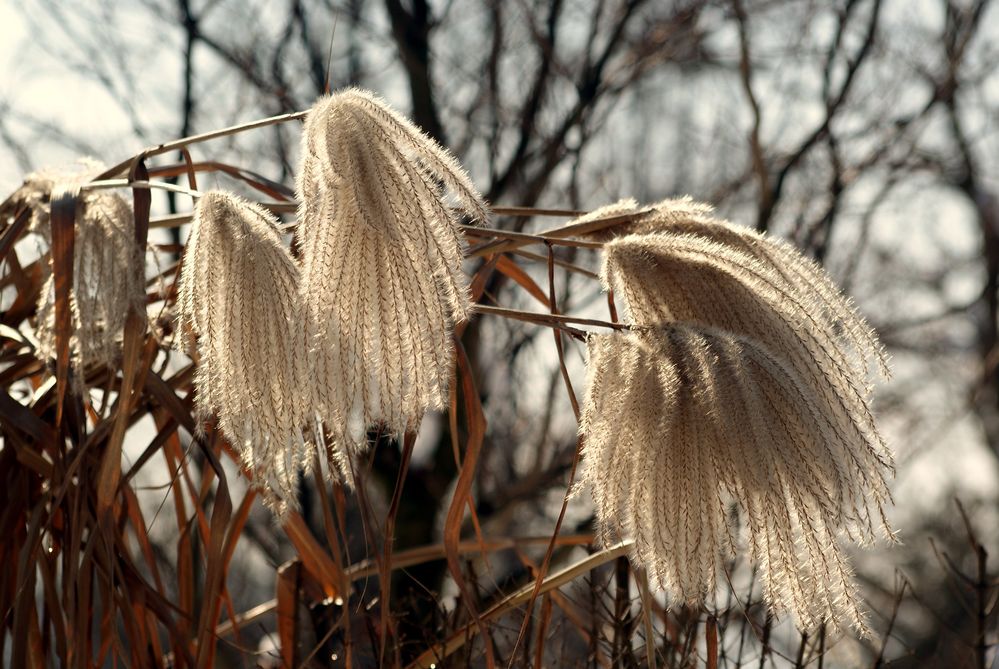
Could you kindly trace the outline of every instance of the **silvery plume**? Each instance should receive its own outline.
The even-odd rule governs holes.
[[[889,458],[869,408],[868,368],[876,362],[884,366],[883,354],[875,335],[832,285],[828,292],[811,288],[819,282],[795,278],[789,262],[777,258],[767,263],[734,247],[701,235],[689,234],[657,233],[629,235],[606,243],[601,278],[605,286],[622,296],[633,323],[652,324],[669,321],[684,321],[716,327],[753,338],[785,358],[816,391],[836,399],[836,419],[848,423],[859,416],[864,433],[883,457]],[[825,274],[814,264],[814,272]]]
[[[129,202],[114,191],[94,189],[82,191],[78,199],[74,227],[73,277],[70,290],[71,324],[70,349],[73,367],[80,372],[91,365],[113,365],[119,357],[124,327],[130,310],[144,311],[145,286],[137,278],[142,276],[143,250],[136,246],[134,234],[134,216]],[[29,174],[21,188],[14,195],[15,201],[28,207],[31,212],[30,230],[38,235],[43,242],[41,252],[51,243],[50,202],[54,188],[67,186],[80,187],[104,169],[97,161],[84,161],[78,170],[45,169]],[[47,274],[38,298],[36,335],[39,347],[37,353],[41,359],[56,358],[55,307],[55,287],[50,262],[42,265]],[[76,380],[82,382],[82,372]]]
[[[683,601],[696,602],[713,593],[720,560],[739,546],[724,512],[729,505],[742,510],[752,557],[761,565],[769,604],[794,611],[805,628],[824,621],[864,627],[849,569],[837,539],[840,534],[863,544],[890,532],[884,514],[893,459],[876,427],[870,407],[867,374],[873,362],[885,364],[877,339],[820,268],[784,246],[710,221],[707,210],[689,211],[687,215],[659,222],[658,233],[625,235],[605,244],[601,280],[623,299],[634,333],[592,337],[590,348],[590,382],[581,429],[585,437],[585,480],[592,484],[604,538],[624,534],[636,537],[635,558],[649,566],[664,588]]]
[[[196,411],[200,420],[216,414],[223,434],[240,451],[244,464],[253,471],[254,484],[265,493],[265,502],[278,513],[295,504],[298,471],[311,465],[312,451],[304,436],[311,432],[303,385],[307,378],[307,361],[298,290],[299,271],[280,235],[276,218],[259,206],[226,192],[212,191],[199,198],[184,256],[177,305],[182,344],[196,351]]]
[[[719,572],[746,542],[750,558],[760,567],[767,603],[778,610],[791,610],[805,630],[824,622],[866,629],[849,562],[839,542],[841,533],[856,537],[869,533],[872,517],[880,518],[886,494],[886,464],[859,435],[863,421],[858,416],[852,426],[837,422],[835,400],[817,392],[787,361],[754,339],[704,325],[668,323],[633,332],[592,336],[589,345],[590,381],[580,430],[585,434],[584,477],[592,488],[602,540],[609,543],[627,535],[635,540],[633,557],[677,603],[701,604],[715,592]],[[741,538],[736,516],[746,530]]]
[[[427,409],[444,409],[452,366],[452,329],[470,313],[468,280],[462,271],[462,239],[459,216],[482,222],[489,216],[480,196],[457,161],[443,148],[369,92],[349,88],[318,100],[308,115],[303,132],[301,165],[297,180],[302,260],[301,290],[315,382],[315,403],[326,424],[336,425],[346,443],[358,448],[366,443],[366,428],[378,424],[394,435],[415,429]]]

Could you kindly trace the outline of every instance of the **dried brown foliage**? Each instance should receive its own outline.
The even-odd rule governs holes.
[[[619,348],[627,353],[594,373],[623,378],[617,392],[603,380],[591,383],[591,400],[618,405],[636,391],[660,410],[617,425],[634,432],[642,457],[617,457],[604,445],[612,479],[624,469],[648,479],[655,463],[705,457],[711,429],[697,422],[712,402],[736,404],[747,415],[787,401],[780,428],[749,422],[792,441],[806,450],[770,449],[775,471],[735,459],[752,443],[733,440],[713,474],[744,509],[754,537],[769,536],[780,545],[751,553],[765,566],[770,604],[789,604],[805,625],[856,614],[847,566],[837,551],[825,554],[841,524],[872,532],[865,494],[884,501],[880,449],[856,373],[878,354],[858,317],[807,263],[795,265],[770,246],[751,254],[706,228],[697,234],[662,233],[648,250],[633,236],[609,243],[604,282],[618,282],[638,331],[596,335],[630,325],[558,314],[554,289],[556,270],[578,273],[579,267],[555,257],[520,253],[529,244],[597,249],[575,221],[540,236],[461,226],[461,212],[482,220],[487,214],[463,173],[433,144],[366,94],[352,92],[320,102],[306,127],[299,206],[290,188],[212,161],[148,166],[166,152],[250,130],[238,127],[153,148],[54,198],[48,220],[31,233],[32,208],[15,197],[2,204],[5,282],[16,294],[3,318],[3,514],[5,575],[0,594],[15,666],[38,666],[53,659],[68,665],[121,661],[137,666],[213,666],[218,658],[245,655],[240,639],[252,621],[269,620],[285,665],[336,655],[354,666],[454,661],[520,664],[521,651],[541,666],[552,639],[565,638],[599,663],[688,662],[695,650],[697,608],[664,605],[646,577],[700,603],[720,568],[719,538],[655,545],[646,534],[660,520],[649,508],[705,514],[717,530],[727,521],[716,486],[700,480],[685,499],[652,484],[598,497],[598,510],[617,509],[624,542],[579,556],[572,547],[594,544],[594,535],[483,537],[475,511],[474,486],[487,423],[471,366],[460,346],[451,360],[452,330],[474,312],[534,323],[582,340],[587,327],[595,360]],[[125,177],[133,195],[131,241],[137,253],[146,247],[148,226],[193,224],[179,264],[147,282],[140,265],[124,269],[145,291],[146,314],[128,310],[114,359],[73,355],[73,279],[79,251],[94,246],[73,222],[85,220],[88,205],[115,177]],[[393,551],[392,543],[417,421],[427,409],[446,409],[459,472],[439,544]],[[274,572],[276,598],[242,614],[235,610],[231,568],[260,490],[298,556]],[[463,599],[419,639],[401,636],[398,626],[418,606],[390,597],[393,573],[432,561],[446,561]],[[406,433],[384,525],[376,521],[364,460],[379,454],[331,451],[350,429],[351,413],[360,413],[361,426]],[[156,457],[166,464],[177,532],[174,555],[158,554],[139,480]],[[150,219],[149,190],[185,173],[198,203],[192,215]],[[494,271],[510,278],[551,313],[485,307],[484,285]],[[524,570],[520,578],[490,591],[466,560],[476,554],[487,564],[510,549]],[[266,197],[254,202],[223,193],[197,193],[193,176],[198,170],[224,172]],[[53,277],[55,362],[34,345],[47,267]],[[627,283],[629,269],[651,255],[688,272],[663,278],[662,290]],[[728,291],[742,300],[750,316],[682,298],[684,281],[702,291]],[[713,606],[707,659],[725,654],[727,622],[739,620],[738,609]],[[538,637],[517,645],[504,629],[523,618],[518,607],[538,602]],[[322,505],[310,518],[299,513],[294,498],[299,470],[312,477]],[[25,238],[47,222],[52,251],[24,267],[18,259]],[[313,382],[343,378],[362,407],[304,392]],[[326,346],[358,363],[317,377],[314,352]],[[271,212],[293,212],[302,211],[292,254]],[[466,279],[460,267],[463,234],[480,241],[471,254],[485,258]],[[583,223],[589,228],[638,222],[638,217],[617,210]],[[522,264],[540,258],[551,284],[546,295]],[[621,415],[589,407],[584,422],[589,431]],[[338,477],[322,478],[324,455],[356,486],[352,493]],[[781,498],[789,503],[791,529],[773,527]],[[808,319],[789,306],[817,289]],[[521,548],[550,545],[540,568]],[[231,481],[233,466],[254,482],[244,493]],[[643,326],[679,316],[700,326]],[[147,441],[134,459],[122,457],[125,442]],[[764,608],[752,598],[741,609],[762,620]],[[806,515],[819,509],[822,528],[806,530]],[[641,558],[638,570],[617,559],[631,551]],[[871,490],[859,490],[856,471],[867,472]],[[300,118],[298,113],[254,123],[253,127]],[[869,448],[859,452],[845,442],[860,435]],[[363,533],[366,555],[348,551]],[[856,455],[867,463],[861,471],[843,462]],[[350,157],[340,165],[328,160],[334,149]],[[667,473],[683,481],[685,468],[668,466]],[[674,442],[659,439],[666,426],[676,431]],[[676,381],[701,373],[701,386]],[[192,358],[172,349],[179,338]],[[557,351],[567,380],[563,341]],[[650,492],[659,506],[641,506]],[[817,601],[803,606],[806,587]],[[358,136],[381,137],[362,147]],[[809,433],[808,420],[827,426]],[[818,588],[814,578],[838,579]]]

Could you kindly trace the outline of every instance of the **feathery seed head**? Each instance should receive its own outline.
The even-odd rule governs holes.
[[[734,245],[742,237],[724,243],[702,234],[664,232],[622,237],[607,243],[601,277],[605,285],[624,297],[631,319],[640,324],[674,320],[692,321],[758,338],[765,345],[790,357],[802,369],[809,367],[813,376],[826,375],[834,388],[849,397],[858,396],[866,403],[872,389],[867,379],[869,368],[875,364],[887,376],[887,362],[877,337],[819,266],[803,257],[789,245],[777,243],[758,235],[753,241],[756,250],[748,252]]]
[[[791,244],[715,217],[711,206],[684,197],[660,202],[652,206],[650,212],[638,216],[634,221],[608,229],[608,239],[628,234],[658,234],[689,235],[718,244],[751,257],[766,268],[773,279],[780,282],[783,290],[793,293],[800,302],[808,305],[839,335],[841,343],[858,355],[858,361],[867,366],[875,366],[884,377],[889,377],[887,358],[874,333],[856,310],[849,299],[845,298],[823,268],[802,254]]]
[[[635,213],[634,220],[590,233],[586,236],[603,241],[612,241],[626,236],[655,234],[686,235],[717,244],[750,257],[765,268],[769,280],[777,281],[783,291],[793,294],[799,303],[808,305],[830,329],[836,332],[842,346],[852,351],[860,376],[866,376],[869,366],[875,366],[885,379],[890,375],[886,355],[876,336],[848,299],[843,296],[823,268],[802,254],[791,244],[715,217],[713,206],[684,197],[667,199],[647,207],[639,206],[633,199],[625,199],[595,210],[575,220],[576,224],[622,214]],[[605,285],[607,281],[607,268],[605,264]]]
[[[364,446],[366,427],[382,422],[394,433],[415,429],[426,410],[444,408],[452,364],[452,328],[470,314],[468,279],[462,271],[462,238],[455,214],[446,202],[449,194],[461,212],[482,223],[488,219],[486,205],[457,161],[444,149],[368,91],[348,89],[318,100],[306,119],[302,140],[302,159],[297,179],[302,257],[301,292],[316,384],[315,403],[326,422],[339,424],[347,441],[356,447]]]
[[[748,531],[748,554],[761,567],[767,602],[777,610],[791,610],[805,629],[823,622],[866,629],[848,562],[838,536],[869,537],[883,520],[883,506],[887,501],[886,466],[877,443],[857,438],[864,419],[854,416],[856,430],[834,418],[841,412],[834,399],[817,391],[795,367],[757,340],[703,324],[677,323],[652,326],[630,333],[591,336],[589,347],[589,382],[580,429],[585,436],[584,479],[592,488],[602,540],[609,543],[627,535],[635,539],[633,556],[677,602],[701,603],[715,591],[719,567],[743,545],[728,510],[735,507]]]
[[[145,288],[141,280],[144,258],[134,239],[134,217],[130,204],[118,194],[107,190],[85,191],[78,203],[75,224],[75,253],[73,263],[73,276],[70,294],[72,327],[70,346],[73,366],[79,371],[96,364],[112,365],[119,356],[124,327],[130,310],[144,311]],[[43,285],[37,305],[37,336],[39,343],[38,355],[44,359],[56,357],[55,306],[54,279],[51,272]],[[36,230],[43,238],[50,239],[49,199],[53,182],[49,182],[45,193],[39,190],[33,193],[33,224],[41,226]]]
[[[310,414],[303,387],[308,378],[306,350],[298,291],[298,270],[277,229],[277,221],[269,212],[232,194],[212,190],[198,201],[183,263],[178,300],[179,327],[187,344],[195,344],[199,359],[195,378],[197,413],[203,419],[216,413],[223,433],[240,451],[245,465],[254,472],[254,484],[265,493],[265,501],[279,514],[295,504],[298,470],[312,466],[312,446],[302,434],[310,434]]]
[[[647,564],[665,589],[681,600],[700,601],[714,590],[718,566],[738,545],[725,511],[734,503],[748,528],[749,554],[762,568],[770,605],[791,610],[806,628],[824,621],[864,628],[849,567],[837,540],[840,534],[859,542],[871,542],[879,532],[892,538],[882,509],[891,501],[886,479],[892,470],[892,455],[878,432],[870,408],[869,370],[875,362],[888,371],[877,338],[820,267],[788,245],[711,218],[709,208],[684,200],[658,204],[656,211],[626,225],[646,232],[617,237],[606,244],[601,280],[622,297],[636,332],[593,337],[590,346],[590,382],[580,431],[586,436],[585,481],[591,484],[604,537],[634,536],[636,559]]]

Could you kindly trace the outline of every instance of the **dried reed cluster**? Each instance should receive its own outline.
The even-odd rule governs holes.
[[[302,259],[301,294],[311,352],[317,410],[331,424],[347,427],[339,437],[353,447],[364,446],[368,426],[382,425],[393,435],[416,429],[427,409],[444,409],[452,366],[452,329],[469,315],[469,288],[462,267],[462,236],[451,204],[474,221],[487,221],[486,206],[461,167],[448,152],[372,94],[352,88],[319,100],[308,116],[303,133],[301,165],[297,181]]]
[[[107,190],[83,191],[78,201],[74,229],[75,249],[70,297],[73,328],[70,343],[72,365],[79,372],[91,365],[113,365],[119,356],[124,327],[130,310],[144,310],[144,286],[136,278],[142,275],[144,256],[134,241],[134,218],[130,204],[118,194]],[[30,174],[14,197],[32,210],[30,228],[48,243],[51,239],[51,198],[55,189],[70,186],[80,187],[104,168],[96,161],[85,161],[77,171],[43,170]],[[55,358],[56,352],[54,280],[50,264],[45,264],[47,275],[38,299],[36,335],[38,340],[38,355],[43,359]],[[82,383],[82,373],[75,380]]]
[[[240,451],[245,465],[252,469],[257,487],[266,492],[265,501],[278,512],[294,501],[299,469],[311,465],[311,451],[302,432],[311,421],[303,391],[307,376],[304,335],[298,291],[298,268],[281,240],[276,219],[264,209],[228,193],[213,190],[198,200],[183,265],[177,311],[186,345],[195,347],[199,358],[195,382],[199,419],[217,414],[221,429]]]
[[[847,561],[836,537],[841,533],[860,542],[872,541],[879,530],[890,537],[882,508],[890,499],[886,478],[892,467],[891,455],[878,432],[869,405],[868,371],[874,365],[887,369],[876,337],[817,265],[800,256],[790,246],[709,218],[711,210],[688,200],[669,201],[631,225],[650,232],[625,236],[607,243],[601,279],[625,300],[635,332],[592,337],[590,345],[590,382],[581,428],[586,437],[585,479],[591,483],[604,539],[630,534],[636,539],[635,558],[648,566],[660,585],[681,601],[698,602],[713,593],[719,562],[737,547],[727,509],[738,509],[748,530],[749,552],[762,568],[768,601],[778,609],[791,609],[805,628],[826,621],[864,627]]]
[[[301,170],[298,177],[300,265],[283,245],[273,217],[255,205],[216,191],[199,200],[185,258],[179,302],[182,325],[198,336],[198,410],[202,418],[217,413],[222,431],[241,448],[245,464],[254,470],[260,487],[273,493],[269,503],[279,512],[293,504],[297,471],[312,464],[314,444],[324,444],[332,476],[350,481],[347,450],[365,446],[367,427],[380,426],[395,435],[415,429],[426,410],[444,408],[452,366],[452,329],[469,314],[469,290],[462,266],[462,239],[458,220],[447,199],[450,192],[459,211],[476,220],[486,220],[486,207],[465,173],[447,152],[371,94],[352,89],[321,99],[308,114],[303,134]]]

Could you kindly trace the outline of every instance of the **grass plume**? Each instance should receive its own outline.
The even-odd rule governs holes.
[[[379,423],[395,434],[415,429],[427,409],[444,409],[452,366],[452,329],[470,313],[468,281],[462,270],[462,238],[450,202],[471,219],[484,222],[488,216],[485,205],[466,174],[450,154],[371,93],[350,88],[319,100],[307,116],[302,141],[302,160],[297,180],[302,258],[301,290],[316,382],[316,404],[327,423],[345,426],[343,438],[356,447],[364,445],[366,428]]]
[[[299,470],[310,465],[312,458],[303,433],[309,424],[308,406],[303,399],[307,374],[304,335],[298,296],[298,269],[280,237],[275,218],[260,207],[228,193],[213,190],[199,199],[184,260],[178,300],[179,323],[187,345],[195,344],[198,360],[195,382],[198,418],[204,420],[216,413],[223,433],[240,450],[243,463],[254,472],[254,484],[267,493],[264,500],[279,513],[294,502]]]
[[[120,356],[123,331],[129,310],[144,310],[144,287],[135,281],[144,259],[134,240],[134,219],[131,205],[119,194],[106,190],[84,191],[78,202],[74,227],[76,251],[73,261],[73,275],[70,296],[72,327],[70,346],[72,365],[79,372],[93,365],[114,366]],[[14,196],[16,201],[31,208],[30,229],[47,244],[51,243],[50,200],[55,187],[70,184],[81,185],[104,167],[94,161],[85,161],[76,171],[52,169],[41,170],[28,175],[23,185]],[[43,265],[46,276],[37,301],[36,330],[39,357],[44,360],[56,358],[55,297],[54,279],[49,264]],[[84,376],[77,374],[77,382]]]
[[[869,369],[888,370],[876,337],[819,266],[800,256],[791,246],[710,218],[711,209],[686,199],[662,202],[651,212],[624,226],[639,231],[608,240],[601,275],[604,287],[623,297],[635,333],[592,336],[590,347],[590,382],[581,428],[586,437],[585,480],[591,483],[605,542],[632,535],[636,541],[635,559],[648,565],[662,587],[683,603],[701,602],[715,590],[719,566],[739,545],[726,509],[738,508],[748,530],[749,553],[762,569],[769,604],[792,611],[805,628],[828,622],[865,629],[848,563],[838,542],[839,534],[864,544],[891,533],[884,514],[893,459],[875,424],[870,405]],[[617,203],[612,214],[626,213],[632,202]]]
[[[730,511],[736,509],[746,528],[749,556],[760,565],[768,603],[776,609],[791,611],[806,630],[824,622],[866,629],[849,563],[838,541],[841,531],[851,536],[865,535],[882,510],[886,468],[873,451],[857,443],[856,433],[832,419],[837,410],[828,397],[814,391],[792,366],[754,339],[704,325],[669,323],[633,332],[591,336],[589,347],[590,381],[580,430],[586,435],[583,477],[591,486],[602,538],[607,546],[626,536],[635,538],[633,556],[670,595],[675,604],[701,604],[714,593],[723,561],[737,554],[743,544]]]

